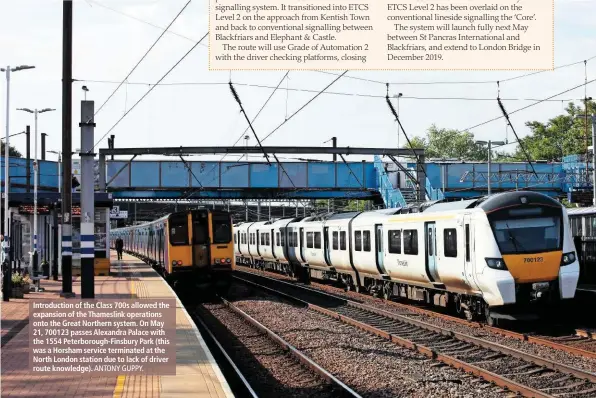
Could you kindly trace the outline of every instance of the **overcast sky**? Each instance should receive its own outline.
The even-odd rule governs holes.
[[[501,115],[496,100],[478,101],[435,98],[497,98],[497,84],[406,84],[415,82],[470,81],[497,81],[520,75],[528,72],[349,72],[328,91],[363,95],[322,95],[265,141],[267,145],[320,145],[336,135],[340,146],[395,147],[397,142],[396,126],[383,97],[386,91],[385,84],[349,78],[356,77],[390,83],[390,94],[404,93],[399,105],[402,122],[409,137],[422,136],[431,124],[447,128],[464,129]],[[227,85],[231,73],[208,71],[207,38],[165,79],[164,83],[210,83],[157,87],[112,130],[117,147],[231,145],[244,134],[246,123]],[[165,28],[188,0],[74,0],[73,77],[82,81],[73,83],[73,150],[80,145],[80,102],[83,98],[82,86],[87,85],[97,110],[118,85],[98,81],[121,82],[162,31],[152,25]],[[61,139],[62,0],[1,0],[0,5],[0,65],[35,64],[36,69],[13,74],[11,81],[11,133],[22,131],[27,124],[34,125],[32,115],[14,110],[19,107],[56,108],[56,112],[39,115],[39,132],[48,132],[47,149],[60,150]],[[130,78],[129,83],[156,82],[208,31],[208,1],[193,0],[171,28],[175,34],[166,34]],[[596,56],[596,0],[555,0],[555,65],[564,65]],[[311,92],[278,90],[256,121],[255,129],[262,139],[320,90],[336,78],[332,74],[314,72],[289,72],[289,79],[281,84],[281,88],[315,90]],[[542,99],[583,83],[585,79],[583,62],[576,65],[501,84],[501,97],[505,99]],[[254,116],[269,96],[286,72],[233,72],[231,76],[248,114]],[[150,87],[129,84],[121,87],[96,117],[96,141],[108,131]],[[530,120],[546,121],[562,111],[567,101],[583,99],[583,87],[558,97],[558,101],[543,103],[513,115],[511,119],[520,136],[529,133],[524,123]],[[472,130],[478,139],[506,139],[506,128],[502,119]],[[532,103],[526,100],[506,100],[505,105],[509,112]],[[5,85],[2,77],[1,123],[3,137],[5,122]],[[24,153],[26,139],[24,135],[13,138],[10,142]],[[587,63],[588,80],[596,78],[596,58]],[[587,91],[593,98],[595,84],[590,84]],[[108,147],[106,137],[98,147]],[[510,130],[508,140],[515,140]],[[256,145],[252,136],[249,145]]]

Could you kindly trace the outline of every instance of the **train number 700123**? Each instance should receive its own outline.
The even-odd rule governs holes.
[[[544,258],[542,257],[528,257],[524,258],[524,263],[530,263],[539,262],[543,262]]]

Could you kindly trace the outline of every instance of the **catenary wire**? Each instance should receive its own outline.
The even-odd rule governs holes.
[[[92,150],[126,117],[156,86],[154,85],[120,118],[94,145],[91,149]],[[199,42],[192,46],[190,50],[171,68],[159,79],[158,83],[164,79],[185,59],[198,45],[209,33],[207,32]]]
[[[170,23],[162,32],[160,36],[159,36],[136,64],[130,71],[127,75],[94,114],[95,117],[104,107],[110,100],[114,95],[127,80],[138,67],[151,51],[157,44],[169,29],[175,22],[191,2],[193,0],[189,0]]]

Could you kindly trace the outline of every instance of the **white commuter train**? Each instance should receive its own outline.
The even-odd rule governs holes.
[[[386,298],[399,296],[452,308],[469,319],[485,318],[490,325],[498,318],[515,319],[534,314],[537,306],[574,298],[579,276],[579,267],[566,210],[559,202],[543,194],[529,191],[517,191],[497,194],[482,198],[453,202],[433,202],[407,208],[330,214],[322,217],[287,218],[274,221],[240,223],[235,225],[234,236],[237,263],[288,272],[306,282],[312,277],[341,281],[346,288],[381,295]]]

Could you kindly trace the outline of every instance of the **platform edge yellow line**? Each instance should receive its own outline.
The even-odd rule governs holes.
[[[123,392],[126,379],[126,375],[119,375],[117,379],[116,385],[113,394],[113,398],[121,398]],[[132,278],[130,279],[131,297],[132,298],[134,298],[136,294],[135,284]]]

